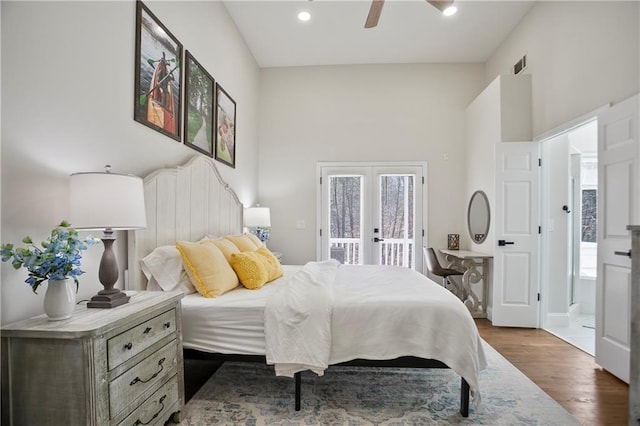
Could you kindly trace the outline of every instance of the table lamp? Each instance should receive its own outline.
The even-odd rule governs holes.
[[[98,172],[80,173],[72,174],[70,178],[70,222],[72,227],[79,230],[103,230],[102,241],[104,245],[104,249],[99,268],[99,279],[104,288],[91,298],[87,306],[91,308],[111,308],[128,303],[129,297],[125,293],[114,287],[119,275],[119,270],[116,257],[112,247],[115,240],[114,231],[146,228],[146,219],[143,184],[142,179],[136,176],[111,173],[110,166],[106,166],[103,173]]]
[[[269,237],[271,223],[270,220],[270,209],[267,207],[254,206],[256,207],[245,208],[243,217],[244,225],[264,243]]]

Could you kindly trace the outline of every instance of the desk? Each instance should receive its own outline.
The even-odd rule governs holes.
[[[464,271],[462,278],[462,288],[458,295],[465,305],[469,310],[474,318],[487,318],[488,287],[490,268],[489,263],[493,256],[481,253],[462,250],[453,250],[439,249],[445,256],[448,268]],[[478,297],[471,285],[482,281],[482,297]],[[477,269],[481,266],[481,270]]]

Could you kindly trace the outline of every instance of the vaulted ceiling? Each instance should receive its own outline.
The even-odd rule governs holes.
[[[386,0],[377,27],[365,29],[364,25],[371,5],[370,0],[256,0],[225,0],[224,4],[256,59],[260,67],[389,63],[454,63],[485,62],[530,9],[534,2],[527,0],[506,1],[456,0],[457,14],[447,17],[425,0]],[[296,17],[301,10],[311,13],[311,19],[303,23]]]

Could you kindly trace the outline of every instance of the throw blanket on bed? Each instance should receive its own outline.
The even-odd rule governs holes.
[[[487,366],[477,328],[468,310],[455,295],[417,272],[407,268],[369,265],[362,266],[340,265],[332,261],[309,263],[289,280],[267,303],[265,310],[265,330],[267,362],[275,365],[276,374],[292,376],[295,372],[310,369],[321,376],[328,365],[356,359],[386,360],[404,356],[440,360],[465,379],[474,393],[474,401],[479,403],[478,384],[478,373]]]
[[[310,262],[301,270],[295,273],[268,299],[265,307],[264,322],[266,350],[266,360],[268,364],[275,364],[276,375],[292,377],[298,371],[311,370],[321,377],[328,366],[331,344],[331,315],[332,299],[331,290],[339,264],[335,260],[320,262]]]

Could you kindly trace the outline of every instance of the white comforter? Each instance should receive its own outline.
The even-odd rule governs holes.
[[[478,373],[487,366],[477,327],[466,307],[452,293],[420,274],[407,268],[384,266],[359,266],[339,265],[336,261],[309,262],[303,269],[295,274],[268,299],[265,309],[265,333],[267,362],[275,365],[277,375],[291,376],[298,371],[311,370],[320,376],[329,365],[355,359],[392,359],[402,356],[411,356],[442,361],[467,381],[475,394],[478,389]]]

